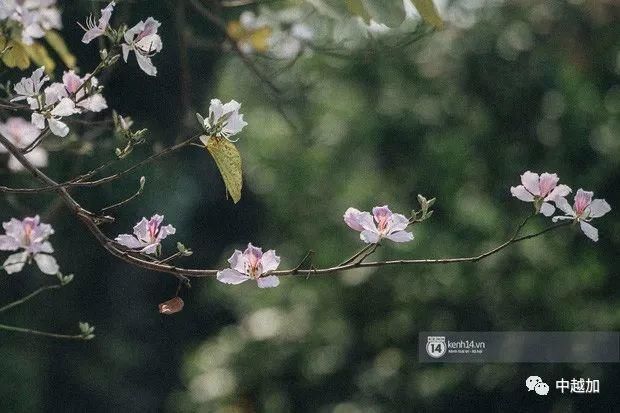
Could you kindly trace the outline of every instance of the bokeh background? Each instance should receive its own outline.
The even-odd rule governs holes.
[[[134,63],[118,65],[105,80],[108,104],[150,130],[149,142],[136,150],[126,165],[199,130],[193,112],[206,112],[211,97],[240,100],[248,124],[238,144],[244,161],[245,192],[239,205],[228,201],[215,164],[204,150],[191,147],[112,185],[73,191],[86,207],[99,208],[133,193],[141,173],[148,178],[144,195],[116,214],[117,222],[105,228],[109,235],[127,231],[139,218],[160,212],[177,228],[177,239],[196,251],[181,262],[184,266],[223,267],[232,250],[250,242],[279,251],[285,268],[296,264],[309,248],[316,251],[315,266],[337,263],[360,246],[358,235],[342,224],[342,212],[351,205],[364,210],[385,203],[405,213],[415,206],[417,193],[438,197],[434,217],[415,228],[415,241],[405,245],[387,245],[376,252],[377,258],[457,256],[475,254],[503,241],[530,209],[508,193],[524,170],[557,172],[565,184],[595,191],[615,208],[620,204],[620,33],[618,4],[612,1],[455,1],[441,7],[450,22],[445,30],[404,46],[401,38],[374,38],[341,53],[313,51],[288,66],[259,57],[256,62],[284,92],[276,98],[235,55],[217,49],[222,34],[181,1],[121,1],[114,20],[131,23],[152,14],[162,22],[163,52],[154,59],[160,74],[148,79]],[[278,412],[531,411],[614,411],[619,403],[620,367],[610,364],[501,364],[429,365],[417,363],[417,333],[422,330],[460,330],[604,331],[620,329],[620,221],[615,210],[596,222],[602,237],[596,245],[573,227],[528,241],[476,264],[366,269],[328,277],[284,278],[277,289],[259,290],[251,283],[231,287],[210,279],[193,281],[191,290],[182,292],[187,307],[175,316],[160,316],[156,305],[174,295],[177,282],[171,277],[134,268],[107,255],[51,194],[32,196],[4,195],[0,204],[1,219],[40,212],[57,230],[52,239],[62,270],[75,273],[74,283],[3,315],[2,323],[56,331],[75,331],[78,319],[95,324],[97,338],[89,342],[68,342],[0,332],[0,410],[10,412],[57,411]],[[113,157],[112,135],[74,124],[82,137],[52,159],[48,174],[62,180]],[[62,2],[65,37],[85,72],[97,63],[96,48],[82,45],[77,21],[105,4],[76,0]],[[526,393],[523,380],[533,373],[552,383],[558,378],[589,377],[601,380],[601,395],[562,396],[553,390],[546,399]],[[31,268],[15,276],[0,275],[0,302],[7,302],[51,280]],[[32,185],[32,178],[2,168],[0,178],[5,185]],[[225,19],[236,19],[241,8],[224,9]],[[548,222],[540,217],[531,224],[531,230],[542,229]]]

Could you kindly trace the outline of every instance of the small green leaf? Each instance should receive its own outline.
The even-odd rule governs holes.
[[[443,29],[444,23],[438,12],[436,7],[432,0],[411,0],[418,11],[424,20],[426,22],[434,27],[439,30]]]
[[[227,190],[230,194],[235,204],[241,199],[242,179],[242,164],[240,154],[234,144],[224,138],[216,137],[209,137],[203,135],[199,138],[203,143],[214,159],[224,181]]]

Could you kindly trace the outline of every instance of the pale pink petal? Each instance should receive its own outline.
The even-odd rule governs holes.
[[[408,242],[412,240],[413,240],[414,236],[411,232],[402,231],[398,231],[388,235],[387,238],[395,242]]]
[[[53,253],[54,251],[54,250],[50,242],[46,241],[42,243],[41,243],[38,249],[38,252],[48,253]]]
[[[343,216],[345,223],[351,228],[357,231],[363,231],[364,229],[359,222],[359,219],[362,212],[355,208],[349,207],[345,212]]]
[[[176,228],[171,225],[167,225],[160,228],[159,237],[159,239],[163,239],[167,237],[168,235],[172,235],[176,233]]]
[[[559,180],[557,174],[550,174],[545,172],[540,175],[539,186],[540,196],[545,197],[551,193],[551,192],[556,186]]]
[[[573,216],[555,216],[552,218],[552,222],[556,222],[566,220],[573,220],[576,218]]]
[[[611,211],[610,205],[603,199],[594,199],[591,203],[589,208],[590,208],[589,218],[597,218],[602,216]]]
[[[557,207],[565,213],[566,215],[575,216],[575,213],[568,201],[564,198],[563,197],[559,197],[554,200],[554,201]]]
[[[129,45],[125,44],[123,44],[121,45],[122,49],[122,53],[124,61],[127,62],[129,54],[129,53],[132,49]]]
[[[599,238],[597,229],[588,223],[582,220],[581,222],[580,220],[580,225],[581,229],[586,236],[592,240],[596,242]]]
[[[549,193],[545,199],[545,201],[553,201],[557,198],[561,197],[565,197],[572,191],[571,188],[566,185],[562,184],[557,186]]]
[[[401,214],[396,214],[392,214],[388,220],[388,224],[389,232],[404,231],[409,225],[409,219],[405,216]]]
[[[59,267],[54,257],[50,255],[46,254],[34,254],[34,259],[38,266],[41,271],[46,274],[53,275],[57,274],[59,270]]]
[[[385,206],[378,206],[373,208],[372,211],[374,218],[378,223],[382,220],[388,220],[393,214],[391,210],[389,209],[388,205],[383,205]]]
[[[95,94],[80,101],[77,105],[80,107],[92,112],[99,112],[107,108],[107,103],[104,97],[100,94]]]
[[[68,126],[63,122],[59,120],[52,118],[51,117],[48,121],[49,126],[52,133],[57,136],[61,137],[65,137],[69,132],[70,131]]]
[[[236,285],[244,282],[250,279],[250,277],[246,275],[232,269],[225,269],[217,273],[217,280],[223,283]]]
[[[536,195],[540,195],[539,182],[539,175],[535,173],[529,172],[531,171],[526,171],[521,177],[521,181],[523,185],[531,194]]]
[[[62,117],[69,116],[73,114],[78,113],[78,111],[75,107],[75,103],[71,99],[67,98],[62,98],[56,106],[52,109],[51,114],[53,116],[57,116]]]
[[[369,243],[376,243],[380,240],[380,236],[378,232],[369,230],[365,230],[360,233],[360,237],[364,242]]]
[[[14,251],[20,248],[20,243],[14,238],[10,236],[4,235],[0,235],[0,250],[5,251]]]
[[[552,216],[555,211],[555,207],[549,203],[545,202],[541,205],[540,211],[543,215],[548,217]]]
[[[148,224],[149,222],[144,216],[133,228],[134,233],[137,238],[141,240],[147,240],[148,236]]]
[[[515,197],[522,201],[527,202],[531,202],[534,200],[534,196],[529,192],[527,190],[523,185],[518,185],[520,186],[512,187],[510,188],[511,194]]]
[[[281,258],[275,254],[275,250],[269,250],[264,253],[261,259],[263,274],[277,269],[280,263]]]
[[[35,112],[33,112],[31,116],[31,121],[33,125],[42,131],[45,127],[45,118],[42,114]]]
[[[246,265],[246,259],[242,252],[239,250],[235,250],[231,257],[227,260],[230,264],[231,268],[241,273],[245,273]]]
[[[585,191],[580,188],[577,192],[574,199],[574,210],[577,215],[581,215],[590,204],[592,200],[593,192],[589,191]]]
[[[135,55],[139,66],[147,75],[152,76],[156,76],[157,72],[156,68],[153,64],[150,58],[150,57],[145,56],[138,52],[136,52]]]
[[[81,41],[86,44],[90,43],[94,39],[99,37],[104,34],[105,31],[103,30],[98,27],[93,27],[85,32]]]
[[[139,251],[145,254],[155,254],[157,253],[157,249],[160,244],[159,242],[156,242],[152,243],[147,245],[147,246]]]
[[[257,284],[259,288],[270,288],[277,287],[280,283],[279,277],[272,275],[271,276],[263,277],[257,279]]]
[[[4,261],[3,266],[4,270],[9,274],[20,272],[23,268],[28,258],[28,252],[19,252],[11,255]]]
[[[133,249],[138,248],[142,248],[144,245],[144,243],[138,240],[135,236],[127,234],[120,234],[122,235],[118,235],[115,239],[115,242],[119,243],[119,244]]]

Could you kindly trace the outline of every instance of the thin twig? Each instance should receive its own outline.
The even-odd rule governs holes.
[[[80,340],[87,341],[91,339],[81,334],[75,335],[69,335],[53,333],[36,330],[25,328],[0,324],[0,330],[24,333],[43,336],[48,337],[61,339]]]
[[[26,302],[35,297],[41,293],[48,290],[58,289],[62,288],[60,284],[55,284],[53,285],[49,285],[41,287],[29,294],[0,308],[0,313],[4,312],[10,309],[20,305]]]

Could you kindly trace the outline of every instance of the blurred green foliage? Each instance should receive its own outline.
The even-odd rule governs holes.
[[[464,256],[476,254],[503,241],[530,209],[508,193],[524,170],[557,172],[566,185],[593,190],[613,206],[619,205],[620,30],[617,5],[555,1],[525,1],[486,5],[457,1],[449,6],[447,29],[402,48],[390,36],[375,38],[365,49],[344,57],[317,52],[298,61],[274,80],[286,91],[280,104],[289,119],[284,119],[260,81],[236,58],[214,61],[215,53],[190,51],[191,105],[204,112],[211,97],[240,100],[248,124],[238,144],[243,157],[245,185],[241,203],[232,206],[213,162],[205,151],[193,148],[147,169],[145,194],[118,215],[118,223],[105,230],[122,232],[140,218],[159,210],[178,228],[177,239],[195,251],[183,264],[205,267],[223,266],[233,249],[250,242],[279,251],[285,267],[295,266],[310,248],[316,251],[314,266],[337,263],[360,247],[358,235],[343,224],[341,215],[349,205],[364,210],[386,203],[395,211],[406,213],[415,206],[417,193],[437,198],[434,217],[414,229],[416,240],[406,245],[385,244],[375,258]],[[171,411],[271,412],[522,411],[607,411],[618,402],[619,371],[616,365],[425,365],[417,362],[417,332],[432,330],[618,330],[620,326],[618,263],[620,223],[614,210],[596,223],[602,239],[595,245],[573,227],[525,242],[476,264],[381,268],[325,277],[287,277],[277,289],[259,290],[251,283],[231,287],[212,280],[196,280],[185,294],[185,311],[170,318],[157,314],[156,305],[174,294],[176,280],[125,266],[106,255],[63,210],[53,215],[54,243],[62,270],[76,272],[76,280],[67,288],[7,317],[14,324],[71,329],[77,317],[96,325],[97,338],[87,343],[62,343],[11,335],[0,335],[0,411]],[[108,81],[109,102],[122,113],[132,115],[140,127],[150,127],[153,145],[167,145],[199,128],[187,118],[178,80],[182,71],[174,2],[156,5],[138,2],[125,5],[122,13],[133,17],[152,14],[164,20],[164,44],[157,81],[147,80],[126,64]],[[532,373],[553,381],[562,377],[591,377],[601,379],[601,397],[529,397],[522,383]],[[133,191],[134,180],[77,194],[85,204],[107,205]],[[43,282],[35,271],[14,277],[0,277],[2,303]],[[77,161],[85,169],[112,155],[112,145],[107,153],[97,151],[81,161],[67,154],[48,169],[52,176],[69,176]],[[1,217],[44,209],[54,196],[45,199],[6,197]],[[217,38],[195,15],[189,17],[202,35]],[[3,183],[27,185],[30,179],[2,174]],[[95,57],[76,45],[79,62],[92,62]],[[545,227],[548,221],[539,216],[531,225],[531,231]],[[65,13],[67,27],[85,9]],[[268,73],[270,62],[258,59]]]

